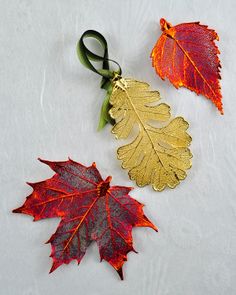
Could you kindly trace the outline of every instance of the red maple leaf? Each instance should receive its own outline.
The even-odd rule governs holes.
[[[88,247],[94,239],[98,244],[101,260],[103,259],[110,263],[117,271],[121,279],[123,279],[122,267],[127,258],[127,253],[131,251],[135,251],[132,244],[132,227],[150,227],[157,231],[157,229],[148,219],[144,214],[142,209],[143,205],[129,196],[129,192],[133,188],[120,186],[110,186],[111,177],[109,176],[104,182],[94,162],[90,167],[86,167],[70,159],[63,162],[51,162],[38,159],[52,168],[56,173],[53,177],[47,180],[36,183],[28,183],[33,189],[32,195],[28,196],[24,204],[19,208],[12,211],[15,213],[22,213],[34,216],[34,221],[46,218],[60,217],[61,221],[56,231],[51,237],[47,243],[51,243],[52,251],[50,256],[54,260],[50,273],[64,263],[68,264],[71,260],[76,259],[80,263]]]
[[[217,54],[220,53],[214,41],[215,40],[219,40],[217,33],[213,30],[204,25],[200,25],[200,22],[185,23],[177,25],[173,27],[163,17],[160,21],[161,30],[164,31],[151,52],[152,64],[158,74],[163,80],[167,77],[176,88],[183,86],[197,93],[198,95],[201,94],[208,98],[215,104],[219,111],[223,114],[222,97],[220,87],[219,79],[221,79],[220,72],[221,65]]]

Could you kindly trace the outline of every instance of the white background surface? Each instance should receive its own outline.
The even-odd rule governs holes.
[[[0,0],[0,125],[1,131],[0,172],[0,295],[11,295],[86,294],[93,295],[211,295],[236,295],[236,237],[235,233],[236,219],[236,194],[235,177],[236,171],[235,138],[236,116],[236,31],[235,27],[236,11],[236,2],[227,0],[221,1],[150,1],[134,1],[24,0]],[[33,223],[30,216],[10,213],[12,209],[20,206],[31,190],[24,181],[36,182],[50,177],[53,173],[49,168],[37,161],[38,157],[53,160],[65,160],[68,156],[87,165],[94,161],[104,177],[113,174],[113,184],[132,185],[116,157],[116,149],[119,144],[110,133],[110,126],[98,134],[96,130],[100,108],[105,92],[99,88],[100,78],[80,65],[75,53],[76,42],[86,29],[98,29],[108,40],[110,57],[118,61],[122,66],[124,75],[147,81],[155,88],[160,90],[164,102],[171,105],[173,115],[183,115],[190,124],[189,132],[193,138],[191,149],[194,155],[192,168],[188,173],[188,177],[174,190],[167,189],[162,193],[155,192],[149,187],[133,190],[132,196],[146,204],[145,213],[159,228],[159,233],[143,227],[133,230],[134,244],[139,254],[130,253],[124,268],[125,281],[120,281],[115,271],[105,262],[99,263],[98,248],[94,243],[89,249],[79,267],[74,263],[62,266],[52,274],[47,274],[51,266],[50,245],[44,244],[56,229],[59,219],[46,220]],[[225,115],[221,116],[211,102],[185,89],[177,90],[168,83],[160,80],[154,73],[149,56],[152,48],[160,34],[159,20],[163,16],[174,25],[179,23],[199,20],[217,31],[220,37],[219,47],[221,51],[222,73],[222,90]]]

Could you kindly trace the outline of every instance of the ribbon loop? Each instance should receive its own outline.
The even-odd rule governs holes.
[[[107,84],[109,84],[110,80],[114,77],[115,73],[121,75],[122,71],[120,65],[115,61],[108,58],[108,48],[106,39],[98,32],[94,30],[88,30],[83,33],[83,34],[78,42],[77,47],[77,54],[82,64],[87,68],[98,74],[103,77],[101,83],[101,88],[106,89],[107,89]],[[97,40],[102,46],[104,50],[104,52],[103,56],[100,56],[96,54],[91,51],[85,46],[84,41],[85,38],[93,38]],[[113,62],[117,65],[118,69],[117,71],[111,71],[109,66],[109,62]],[[98,62],[102,62],[102,68],[99,69],[94,66],[91,62],[91,61]]]

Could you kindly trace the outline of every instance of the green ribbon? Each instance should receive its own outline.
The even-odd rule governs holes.
[[[108,49],[107,42],[103,35],[96,31],[92,30],[86,30],[82,35],[77,45],[77,54],[81,63],[87,68],[103,77],[102,78],[100,87],[108,92],[107,93],[102,105],[100,116],[99,124],[97,129],[100,130],[108,123],[115,124],[114,120],[110,117],[109,113],[109,109],[111,108],[109,101],[110,96],[112,91],[112,80],[116,74],[121,75],[122,71],[120,65],[116,61],[109,59],[108,54]],[[104,51],[103,56],[99,56],[91,51],[85,46],[84,41],[85,38],[93,38],[98,41],[101,45]],[[109,62],[115,63],[118,68],[115,72],[110,70]],[[91,62],[102,62],[102,68],[96,68]]]

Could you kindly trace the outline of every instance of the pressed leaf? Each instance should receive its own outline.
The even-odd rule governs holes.
[[[155,126],[155,122],[165,122],[169,120],[170,116],[170,107],[166,104],[162,103],[157,105],[155,104],[160,98],[159,91],[149,91],[149,84],[127,78],[118,77],[114,79],[113,91],[110,98],[111,107],[110,112],[111,117],[115,119],[116,123],[112,130],[117,139],[124,139],[130,136],[136,130],[135,126],[138,126],[138,132],[135,139],[130,143],[117,149],[118,159],[122,160],[122,167],[128,169],[130,178],[136,182],[138,186],[143,186],[151,184],[154,190],[162,191],[166,186],[173,188],[182,180],[186,177],[186,170],[191,167],[191,153],[188,147],[191,142],[191,138],[186,131],[189,125],[182,117],[178,117],[172,120],[169,124],[165,123],[164,127],[158,128]]]
[[[161,29],[163,32],[161,36],[155,45],[151,53],[152,63],[158,75],[163,79],[168,78],[171,83],[177,88],[183,86],[197,93],[198,95],[201,94],[208,98],[215,104],[219,111],[223,114],[222,98],[220,85],[219,81],[220,77],[220,71],[221,65],[218,57],[219,51],[214,41],[220,39],[214,30],[210,29],[205,25],[201,25],[199,22],[185,23],[177,25],[172,27],[163,17],[160,21]]]
[[[21,213],[32,215],[35,221],[47,218],[60,217],[61,221],[56,231],[51,237],[47,243],[51,243],[52,249],[51,256],[53,260],[53,264],[50,273],[64,263],[67,264],[72,260],[77,260],[79,264],[92,241],[96,241],[99,248],[100,257],[113,266],[118,273],[121,279],[123,279],[122,267],[127,258],[127,252],[134,251],[132,240],[132,227],[149,227],[157,231],[157,229],[148,219],[143,212],[143,205],[129,196],[129,192],[133,188],[120,186],[110,186],[111,177],[110,176],[103,180],[94,162],[91,167],[86,167],[70,159],[68,161],[62,162],[52,162],[39,160],[47,165],[57,173],[52,178],[36,183],[28,183],[33,189],[32,194],[27,198],[24,204],[19,208],[12,211],[16,213]]]

